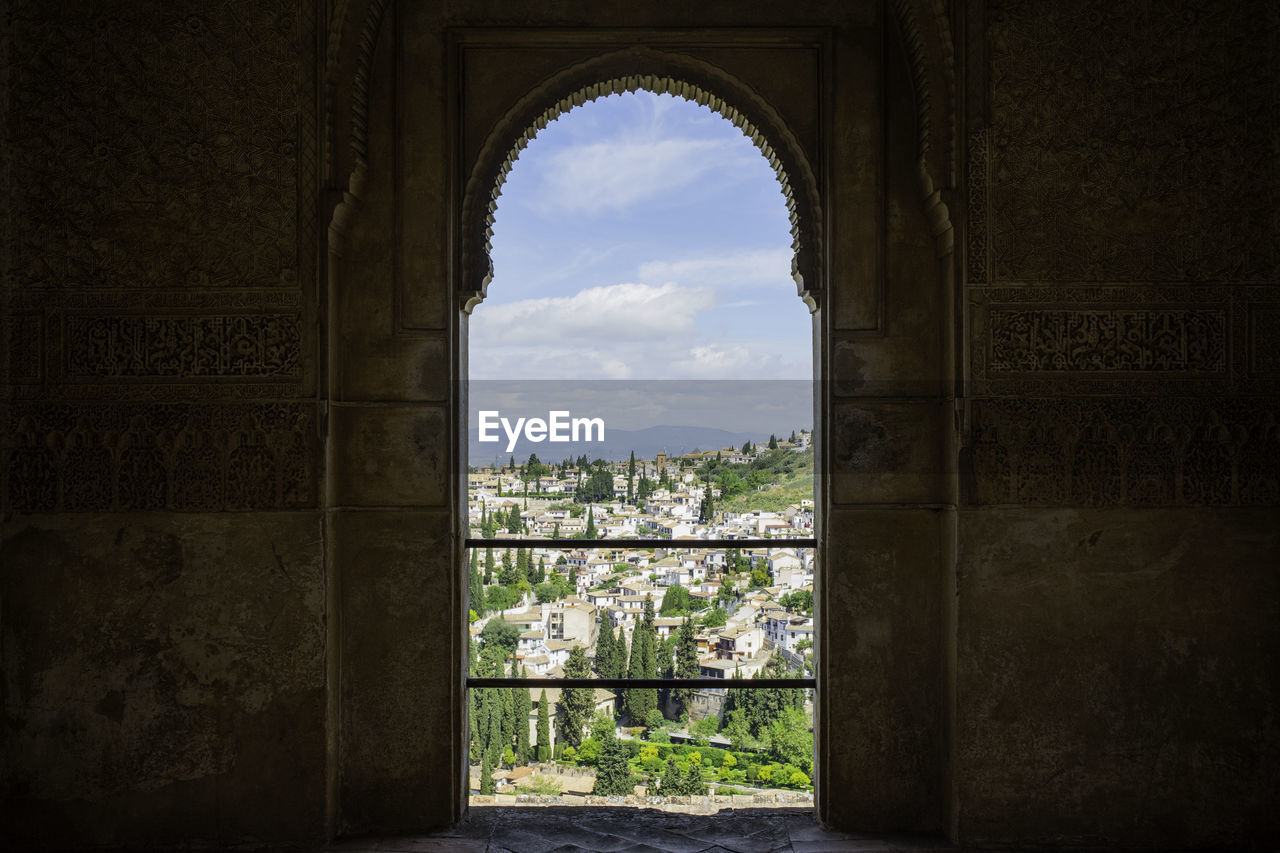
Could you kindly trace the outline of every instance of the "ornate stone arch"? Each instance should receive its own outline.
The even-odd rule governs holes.
[[[774,169],[789,210],[793,248],[792,271],[801,298],[814,310],[822,292],[822,217],[817,178],[793,133],[774,109],[747,86],[708,63],[684,55],[637,47],[599,56],[566,69],[542,82],[513,105],[487,136],[468,175],[461,206],[460,304],[467,313],[484,298],[493,271],[490,255],[493,218],[502,183],[524,147],[549,122],[577,106],[610,94],[640,90],[676,95],[703,104],[732,122],[753,142]]]
[[[954,188],[957,169],[955,68],[954,49],[949,20],[943,0],[893,0],[892,9],[908,53],[916,102],[918,139],[917,158],[924,203],[940,254],[947,254],[953,246],[953,230],[947,198]]]

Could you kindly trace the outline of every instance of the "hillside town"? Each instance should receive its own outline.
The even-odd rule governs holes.
[[[483,688],[472,691],[472,790],[480,795],[528,792],[548,766],[595,766],[609,746],[626,754],[629,771],[606,785],[588,770],[583,777],[558,776],[561,794],[572,794],[576,778],[582,795],[616,792],[706,793],[714,787],[734,794],[769,788],[812,790],[812,710],[808,690],[539,689],[537,679],[565,677],[691,677],[724,679],[808,676],[812,673],[814,549],[787,543],[814,537],[812,434],[805,430],[741,446],[612,462],[581,458],[548,465],[536,457],[471,470],[468,485],[471,537],[496,541],[470,553],[472,675],[527,677],[529,689]],[[659,548],[590,547],[590,540],[662,539],[670,543]],[[777,546],[736,548],[703,540],[777,540]],[[581,539],[579,548],[539,543]]]

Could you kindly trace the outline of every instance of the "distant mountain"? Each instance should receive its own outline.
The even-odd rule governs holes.
[[[626,461],[633,450],[638,459],[653,459],[660,450],[674,456],[697,450],[714,450],[726,447],[739,447],[747,441],[765,443],[769,436],[710,427],[676,426],[656,426],[638,430],[606,429],[604,442],[531,442],[521,436],[513,451],[508,452],[506,435],[499,430],[500,441],[483,443],[478,440],[478,431],[472,428],[469,439],[469,464],[478,466],[493,464],[496,460],[504,465],[513,454],[518,463],[527,460],[530,453],[536,453],[543,462],[558,462],[585,454],[592,460],[599,458],[611,461]]]

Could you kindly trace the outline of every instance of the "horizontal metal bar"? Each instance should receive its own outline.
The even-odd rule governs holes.
[[[573,688],[577,687],[624,688],[678,688],[682,687],[747,688],[816,688],[816,678],[750,678],[738,679],[726,678],[668,679],[662,678],[636,679],[528,678],[490,678],[468,677],[466,683],[468,688],[536,687]]]
[[[765,548],[769,549],[786,548],[817,548],[817,538],[783,539],[745,539],[741,540],[723,539],[606,539],[589,540],[575,539],[525,539],[515,538],[501,539],[467,538],[464,544],[466,548],[503,547],[531,547],[557,549],[589,549],[612,548],[631,549],[654,548]]]

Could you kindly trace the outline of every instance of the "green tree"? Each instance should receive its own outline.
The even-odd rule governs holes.
[[[792,429],[789,440],[791,444],[795,444],[797,440],[796,432]]]
[[[771,434],[769,440],[768,446],[770,450],[778,450],[778,443],[776,435]]]
[[[778,603],[787,609],[811,615],[813,608],[813,594],[812,590],[802,589],[784,595],[779,599]]]
[[[557,723],[560,740],[574,747],[580,747],[583,741],[583,729],[591,718],[594,707],[594,690],[590,687],[571,687],[563,689]],[[590,678],[590,664],[581,646],[574,646],[571,650],[564,668],[565,678]]]
[[[493,550],[492,547],[487,547],[485,556],[483,582],[486,586],[493,582],[494,569],[495,567]]]
[[[626,500],[628,504],[633,502],[635,474],[636,473],[635,456],[634,449],[630,454],[630,458],[628,466],[627,487]]]
[[[509,587],[494,585],[487,588],[486,593],[486,607],[491,612],[500,612],[514,607],[520,598],[519,593]]]
[[[477,690],[468,690],[469,745],[469,763],[473,764],[480,760],[481,743],[476,696]]]
[[[675,654],[675,674],[677,678],[697,678],[700,672],[697,651],[696,637],[692,621],[686,617],[677,634],[677,642]],[[694,689],[682,687],[675,690],[675,697],[683,711],[690,712]]]
[[[476,612],[477,617],[485,615],[486,607],[483,576],[480,571],[478,562],[480,553],[475,549],[471,549],[470,556],[469,579],[469,607]]]
[[[498,574],[498,582],[504,586],[513,586],[517,581],[519,577],[517,572],[511,549],[507,548],[503,553],[501,560],[501,565]]]
[[[524,470],[525,478],[531,480],[537,480],[546,474],[548,469],[546,465],[539,460],[535,453],[531,453]]]
[[[717,717],[713,715],[709,715],[697,721],[690,726],[690,733],[700,741],[705,743],[709,741],[710,737],[718,733],[719,729],[719,721]]]
[[[505,746],[502,739],[502,718],[503,710],[499,695],[501,691],[494,689],[486,689],[482,700],[487,707],[487,714],[482,715],[486,721],[485,744],[485,753],[490,763],[491,768],[496,765]]]
[[[740,752],[747,751],[753,751],[757,749],[758,743],[751,733],[750,728],[746,720],[746,710],[738,709],[726,715],[725,722],[721,733],[731,741],[731,750]]]
[[[494,794],[496,790],[496,786],[492,777],[494,767],[491,755],[487,750],[483,755],[481,764],[479,792],[482,795],[490,795]]]
[[[610,500],[614,497],[613,484],[613,474],[599,462],[588,476],[580,483],[575,491],[574,500],[578,503],[588,504]]]
[[[511,687],[514,710],[514,720],[515,724],[514,735],[515,746],[514,750],[517,764],[526,764],[530,760],[529,717],[532,710],[532,700],[527,686]],[[511,677],[518,678],[516,661],[513,659],[511,669]]]
[[[804,691],[794,688],[760,688],[749,690],[732,689],[732,679],[727,691],[723,711],[726,719],[731,719],[735,711],[743,711],[744,720],[752,737],[762,739],[768,737],[768,728],[788,708],[803,708]],[[780,652],[776,652],[760,674],[761,678],[780,678],[793,674],[788,672]]]
[[[548,700],[545,688],[543,688],[540,695],[537,722],[537,761],[544,762],[549,760],[551,756],[550,733]]]
[[[613,651],[613,660],[611,666],[612,677],[619,678],[626,677],[629,657],[628,640],[621,624],[617,630]]]
[[[711,628],[724,626],[727,621],[727,612],[722,608],[718,606],[708,611],[701,619],[704,627]]]
[[[603,796],[626,795],[634,792],[634,782],[629,763],[629,753],[626,746],[618,739],[611,727],[602,733],[600,753],[597,762],[597,775],[592,793]]]
[[[699,522],[706,523],[710,523],[714,521],[714,507],[712,485],[708,483],[704,486],[704,490],[699,512]]]
[[[633,631],[630,660],[627,671],[627,678],[655,678],[657,674],[657,644],[653,605],[651,597],[646,597],[642,618]],[[657,708],[658,700],[656,688],[629,688],[625,695],[626,710],[631,719],[635,721],[644,720],[649,710]]]
[[[678,766],[674,757],[669,757],[659,783],[659,791],[663,797],[684,795],[685,782],[684,777]]]
[[[503,659],[514,653],[519,640],[520,632],[517,626],[499,617],[489,619],[479,635],[486,646],[492,645],[503,648]]]
[[[586,527],[582,535],[586,539],[594,539],[598,538],[598,532],[594,523],[593,512],[593,507],[588,512],[588,519]]]
[[[512,748],[517,728],[516,709],[511,689],[499,689],[499,700],[501,704],[501,725],[500,734],[502,747],[504,751]],[[510,764],[509,759],[505,763]]]
[[[665,591],[659,610],[660,614],[664,616],[681,615],[688,612],[690,607],[690,595],[688,589],[677,583],[670,586]]]
[[[648,712],[644,721],[645,726],[651,730],[662,728],[666,721],[661,711],[656,708]]]
[[[768,727],[767,732],[770,754],[779,761],[797,766],[807,772],[811,771],[813,759],[813,736],[808,724],[807,717],[802,709],[794,707],[783,708],[779,715]]]
[[[606,625],[599,633],[596,644],[595,665],[597,676],[601,678],[609,678],[613,661],[613,650],[614,636],[611,629]]]

